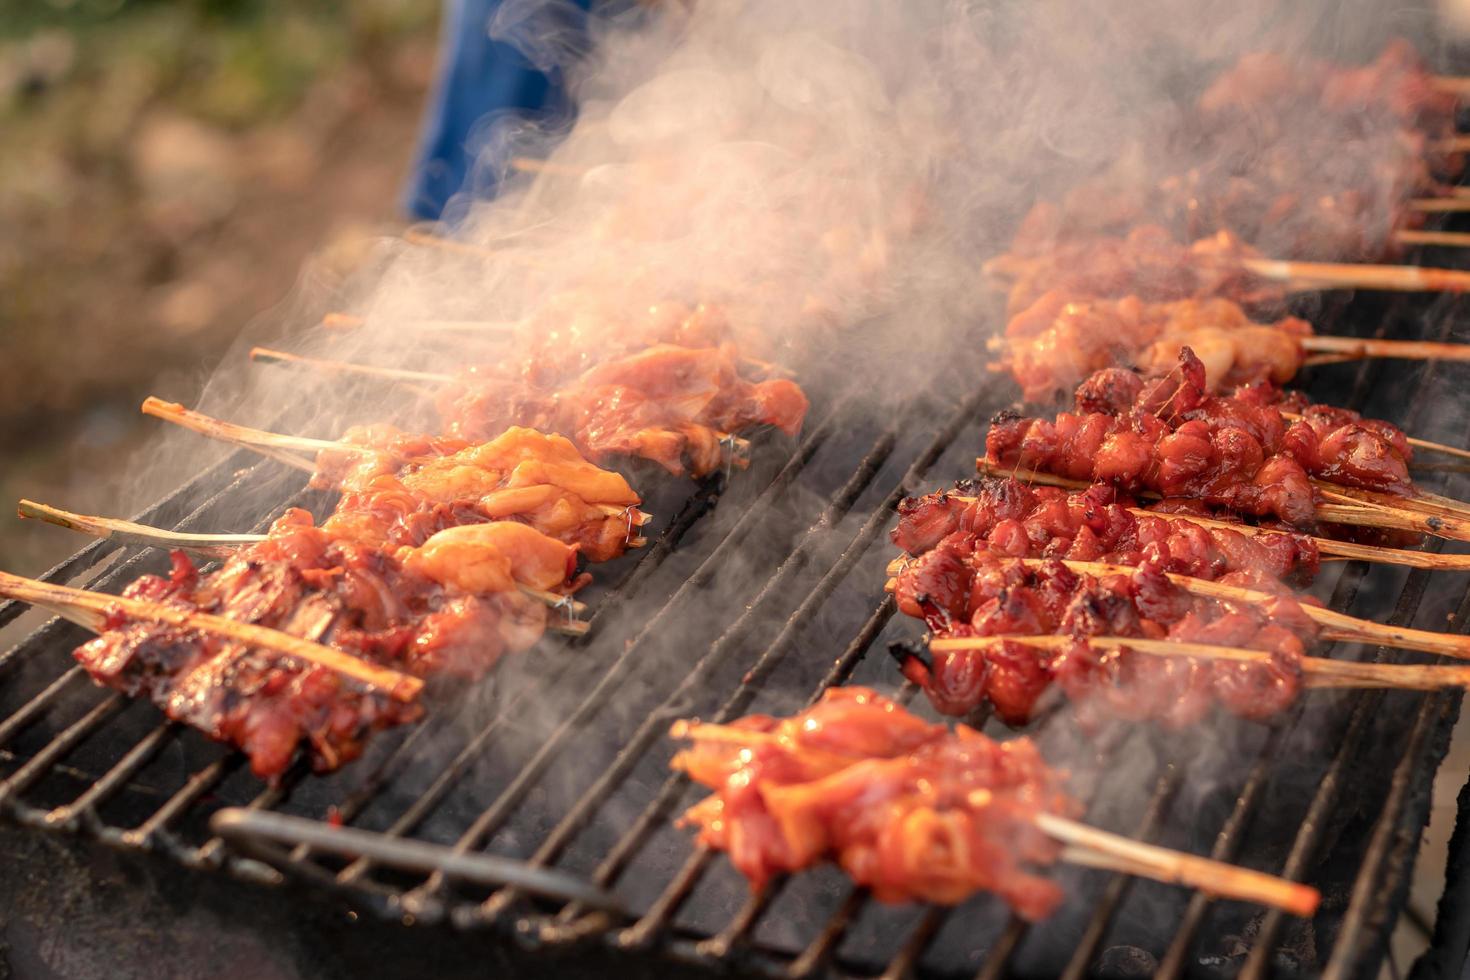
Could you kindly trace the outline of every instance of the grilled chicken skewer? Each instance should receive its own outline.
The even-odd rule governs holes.
[[[405,370],[297,355],[257,348],[250,353],[255,361],[293,366],[328,373],[362,376],[403,383],[435,398],[450,429],[471,438],[514,424],[533,423],[536,429],[578,429],[577,423],[567,423],[565,413],[575,410],[576,397],[561,405],[562,392],[533,392],[523,397],[510,394],[520,386],[508,380]],[[687,471],[697,477],[733,467],[743,468],[749,464],[751,449],[748,439],[687,417],[681,408],[668,413],[658,409],[637,431],[618,431],[624,427],[614,423],[605,436],[578,436],[578,444],[596,458],[615,455],[647,458],[677,475]],[[788,432],[794,432],[805,412],[804,396],[779,415],[767,413],[767,417]],[[621,405],[624,399],[620,396],[607,399]],[[744,421],[736,423],[749,426],[755,418]],[[592,395],[594,404],[602,396]]]
[[[1280,590],[1245,587],[1239,582],[1251,580],[1245,573],[1230,573],[1222,582],[1169,572],[1159,572],[1169,583],[1192,596],[1234,604],[1254,604],[1268,608],[1284,599],[1295,601],[1290,612],[1305,617],[1321,628],[1320,638],[1373,644],[1470,660],[1470,636],[1385,625],[1331,610],[1300,596],[1293,596]],[[944,555],[961,561],[973,575],[984,575],[995,566],[1016,563],[1044,571],[1056,565],[1089,578],[1130,577],[1139,570],[1134,565],[1055,559],[1008,558],[975,551],[968,555]],[[885,584],[885,591],[901,595],[900,608],[925,619],[926,607],[936,607],[939,601],[929,588],[934,576],[923,558],[901,559],[888,567],[892,576]],[[947,610],[929,624],[942,629],[952,621],[951,611]],[[954,612],[966,619],[976,611],[967,607]],[[946,571],[953,572],[953,564],[945,561]]]
[[[1155,640],[1123,636],[1090,636],[1082,637],[1019,634],[1007,635],[933,637],[928,644],[931,651],[944,652],[983,649],[1008,644],[1034,647],[1052,651],[1075,649],[1077,645],[1104,651],[1133,651],[1153,657],[1217,661],[1269,667],[1277,662],[1270,652],[1253,649],[1169,640]],[[1439,666],[1350,662],[1304,656],[1300,661],[1303,687],[1317,689],[1380,689],[1428,691],[1470,687],[1470,668],[1457,665]]]
[[[575,572],[577,550],[522,523],[507,521],[461,524],[440,508],[397,513],[400,520],[384,520],[395,501],[384,499],[343,506],[318,528],[304,510],[292,509],[278,518],[263,541],[240,546],[205,576],[177,549],[170,576],[144,575],[125,588],[121,609],[164,609],[171,614],[108,619],[98,637],[75,652],[79,663],[100,683],[132,695],[147,695],[168,715],[245,751],[257,776],[278,778],[301,747],[318,771],[332,770],[359,754],[366,737],[380,728],[416,720],[421,709],[397,710],[356,694],[320,668],[264,654],[274,646],[243,647],[233,634],[202,632],[198,623],[233,622],[254,631],[301,637],[369,675],[384,670],[416,680],[439,676],[471,681],[484,676],[505,653],[530,649],[547,629],[547,606],[518,590],[523,583],[538,593],[571,593],[581,582]]]
[[[1185,347],[1177,370],[1147,384],[1128,372],[1115,369],[1098,373],[1078,388],[1079,413],[1059,413],[1054,422],[1011,415],[996,417],[987,435],[982,470],[1003,472],[1022,469],[1048,472],[1068,479],[1108,482],[1128,491],[1191,498],[1251,515],[1275,517],[1303,529],[1322,522],[1407,529],[1470,541],[1470,505],[1423,492],[1408,477],[1408,442],[1395,427],[1317,405],[1305,410],[1308,420],[1285,420],[1270,390],[1244,389],[1228,398],[1209,396],[1202,363]]]
[[[129,544],[173,550],[181,550],[213,558],[223,558],[235,554],[241,547],[265,541],[270,537],[266,534],[182,533],[126,520],[78,514],[25,499],[18,502],[17,515],[24,519],[33,519],[103,539],[115,540]],[[585,613],[587,606],[567,595],[517,582],[516,590],[550,608],[564,610],[569,618],[548,625],[549,629],[570,635],[583,635],[587,629],[587,623],[571,618]]]
[[[1310,351],[1326,352],[1343,361],[1369,357],[1470,360],[1470,344],[1316,336],[1306,321],[1290,316],[1259,322],[1233,301],[1221,297],[1148,303],[1133,295],[1119,299],[1078,299],[1060,291],[1051,291],[1009,320],[1003,337],[992,338],[987,345],[1001,356],[992,368],[1010,373],[1021,387],[1026,400],[1041,403],[1072,390],[1094,372],[1117,367],[1134,369],[1146,376],[1159,376],[1174,369],[1182,349],[1188,346],[1203,363],[1208,390],[1223,394],[1238,386],[1264,382],[1283,386],[1306,364]],[[1416,447],[1470,458],[1470,451],[1410,439]]]
[[[773,876],[833,860],[883,902],[918,900],[955,905],[979,891],[995,892],[1026,920],[1044,919],[1062,899],[1060,889],[1033,870],[1061,860],[1121,871],[1311,915],[1321,899],[1314,888],[1134,841],[1074,821],[1081,808],[1027,738],[999,744],[967,726],[930,725],[873,691],[857,687],[829,689],[816,705],[786,720],[756,714],[724,726],[680,721],[670,734],[691,743],[671,764],[715,793],[689,809],[681,822],[698,828],[701,843],[725,851],[757,891]]]
[[[894,587],[900,610],[925,620],[937,633],[930,643],[932,661],[899,643],[892,648],[906,677],[921,687],[939,712],[962,717],[985,701],[1009,724],[1024,724],[1032,717],[1039,699],[1054,685],[1067,696],[1086,725],[1108,716],[1180,726],[1197,722],[1217,703],[1240,717],[1263,720],[1291,706],[1304,686],[1375,684],[1423,689],[1423,685],[1458,686],[1470,681],[1470,668],[1368,667],[1306,656],[1306,646],[1326,637],[1397,646],[1467,657],[1465,638],[1380,626],[1327,610],[1314,610],[1312,602],[1281,590],[1244,589],[1233,582],[1211,583],[1165,573],[1149,562],[1135,568],[1093,563],[1007,559],[978,554],[944,573],[942,549],[900,573]],[[1007,643],[1016,636],[1030,637],[1036,642]]]
[[[261,649],[330,671],[409,705],[415,701],[424,687],[421,679],[363,660],[333,648],[279,630],[164,603],[73,588],[0,572],[0,596],[43,608],[99,634],[128,622],[151,623],[210,635],[243,647]]]
[[[1347,68],[1262,52],[1247,55],[1213,81],[1169,140],[1123,155],[1111,174],[1085,182],[1055,202],[1042,202],[1024,222],[1016,244],[1026,246],[1081,234],[1120,234],[1130,226],[1159,222],[1185,240],[1225,230],[1285,258],[1374,261],[1411,242],[1425,211],[1412,202],[1415,195],[1442,195],[1463,167],[1464,140],[1456,136],[1457,97],[1436,87],[1409,43],[1393,41],[1372,65]],[[1335,149],[1325,160],[1317,149],[1324,145]]]
[[[1178,242],[1163,228],[1146,225],[1133,228],[1125,237],[1097,236],[1059,242],[1043,250],[1010,252],[985,262],[983,274],[1008,296],[1007,314],[1013,316],[1028,308],[1049,291],[1058,290],[1082,300],[1132,296],[1154,302],[1225,297],[1250,308],[1283,305],[1287,293],[1338,288],[1422,292],[1460,292],[1470,289],[1470,272],[1412,266],[1287,261],[1260,257],[1227,231],[1186,245]]]
[[[490,520],[518,518],[569,544],[578,544],[589,561],[606,561],[645,541],[633,531],[652,519],[638,508],[639,498],[622,476],[583,460],[567,439],[515,427],[487,442],[476,444],[457,439],[407,434],[388,426],[352,428],[338,441],[285,436],[228,423],[156,398],[146,400],[142,411],[216,439],[268,453],[289,453],[292,465],[313,473],[313,486],[347,492],[379,492],[389,487],[441,504],[468,507]],[[315,462],[295,454],[302,450],[317,452]]]
[[[1166,570],[1211,580],[1235,571],[1254,572],[1287,581],[1305,583],[1314,579],[1322,556],[1440,570],[1470,570],[1470,555],[1454,555],[1372,546],[1207,517],[1177,500],[1160,510],[1143,509],[1108,485],[1081,485],[1070,493],[1052,486],[1032,486],[1009,476],[962,482],[954,488],[900,501],[892,541],[911,556],[918,557],[957,533],[995,553],[1020,558],[1054,558],[1135,564],[1146,556],[1166,561]]]
[[[1322,503],[1314,508],[1315,519],[1326,524],[1393,532],[1397,531],[1420,535],[1431,535],[1453,540],[1470,540],[1470,525],[1463,521],[1438,515],[1388,507]],[[983,457],[977,460],[977,473],[983,476],[1008,477],[1039,485],[1082,491],[1093,485],[1087,481],[1059,476],[1055,474],[1013,465],[999,465]],[[1365,560],[1378,560],[1367,553],[1349,554],[1346,548],[1352,542],[1342,542],[1335,553],[1344,557],[1361,557]],[[1160,495],[1154,491],[1142,490],[1137,493],[1140,498],[1158,500]],[[1401,561],[1392,562],[1398,564],[1411,564],[1415,567],[1450,567],[1428,563],[1423,564]],[[1383,549],[1397,554],[1414,554],[1400,549]],[[1374,548],[1372,556],[1381,555],[1384,551]]]

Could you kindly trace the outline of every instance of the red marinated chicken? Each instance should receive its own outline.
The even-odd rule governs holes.
[[[1164,497],[1190,497],[1243,514],[1274,517],[1303,529],[1314,526],[1317,499],[1312,476],[1347,487],[1405,495],[1415,492],[1407,471],[1410,454],[1407,438],[1394,427],[1335,409],[1304,407],[1305,419],[1292,420],[1283,415],[1281,396],[1269,387],[1245,388],[1228,397],[1209,395],[1202,363],[1185,347],[1177,371],[1148,383],[1120,369],[1100,372],[1078,389],[1079,413],[1059,413],[1053,421],[1004,414],[994,419],[986,439],[987,463],[1004,468],[1026,468],[1078,480],[1109,483],[1129,492],[1149,491]]]
[[[1064,792],[1062,776],[1046,766],[1034,745],[1024,738],[1000,744],[969,728],[928,724],[868,688],[829,689],[816,705],[786,720],[756,714],[726,726],[677,725],[674,734],[693,741],[671,764],[715,793],[686,812],[682,823],[698,827],[700,843],[725,851],[757,891],[778,874],[795,872],[830,859],[884,902],[921,901],[955,905],[981,890],[996,893],[1028,920],[1044,918],[1061,900],[1059,888],[1030,870],[1056,861],[1061,849],[1034,824],[1036,814],[1075,815],[1081,807]]]
[[[475,440],[514,424],[567,434],[581,452],[596,460],[619,455],[649,459],[672,473],[700,476],[719,471],[729,454],[722,446],[734,435],[762,426],[771,426],[793,436],[799,430],[809,404],[796,383],[783,379],[752,381],[742,377],[733,347],[690,348],[662,344],[597,365],[557,388],[507,388],[502,379],[491,380],[472,370],[440,400],[440,411],[452,433]]]
[[[1127,574],[1085,575],[1057,562],[1032,564],[979,552],[955,554],[945,543],[899,572],[894,589],[901,611],[922,619],[943,638],[1067,635],[1077,642],[1057,652],[1021,643],[1000,643],[932,652],[931,662],[911,650],[899,655],[904,675],[921,686],[939,711],[961,717],[988,701],[1007,724],[1020,725],[1030,720],[1039,698],[1055,683],[1076,708],[1085,724],[1106,717],[1159,721],[1175,727],[1196,723],[1216,702],[1241,717],[1267,718],[1292,704],[1300,688],[1300,659],[1317,634],[1316,623],[1301,609],[1302,600],[1278,589],[1269,601],[1249,603],[1195,597],[1170,581],[1159,568],[1145,564]],[[1269,664],[1159,656],[1126,650],[1094,650],[1085,642],[1089,636],[1130,637],[1252,648],[1273,654]],[[1248,573],[1230,573],[1221,582],[1259,590],[1273,586]]]

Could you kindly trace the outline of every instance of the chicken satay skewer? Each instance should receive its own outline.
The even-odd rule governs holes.
[[[223,421],[174,403],[151,396],[142,404],[143,413],[171,422],[219,441],[245,446],[268,455],[271,449],[297,448],[302,450],[344,452],[373,456],[380,455],[380,450],[336,441],[284,435]],[[627,517],[633,526],[643,526],[651,520],[651,516],[635,507],[619,507],[608,504],[593,505],[608,517]],[[290,465],[315,473],[318,466],[311,460],[288,453]],[[630,546],[636,541],[641,544],[643,539],[631,539]]]
[[[1317,518],[1323,522],[1384,529],[1411,531],[1455,540],[1470,541],[1470,522],[1432,512],[1427,513],[1365,502],[1357,505],[1320,502],[1315,508]],[[989,475],[1014,477],[1023,481],[1075,490],[1088,488],[1089,483],[1019,467],[1003,467],[982,458],[977,459],[977,472]],[[1157,498],[1153,492],[1141,492],[1139,496]]]
[[[1313,541],[1323,555],[1339,558],[1433,570],[1458,571],[1470,571],[1470,555],[1444,554],[1361,544],[1314,536]],[[1253,536],[1286,533],[1267,528],[1193,515],[1170,515],[1210,528],[1226,529]],[[1127,508],[1136,516],[1161,516],[1144,508]]]
[[[1298,605],[1303,614],[1324,628],[1323,639],[1372,643],[1393,648],[1413,650],[1470,660],[1470,636],[1391,626],[1374,622],[1304,602]],[[1242,602],[1259,605],[1282,597],[1269,592],[1241,587],[1175,573],[1164,573],[1167,579],[1182,590],[1194,595],[1218,600]],[[1060,559],[1060,563],[1073,571],[1093,576],[1116,575],[1131,575],[1138,570],[1130,565]],[[1050,559],[1014,559],[997,556],[1000,561],[1019,561],[1027,566],[1042,567],[1052,563]],[[902,571],[907,559],[900,558],[888,566],[888,574],[895,575]],[[885,592],[896,592],[898,580],[890,577],[885,584]]]
[[[1445,554],[1362,544],[1321,537],[1308,536],[1323,556],[1433,570],[1470,571],[1470,555]],[[1125,508],[1136,517],[1162,517],[1190,522],[1206,528],[1233,531],[1249,536],[1263,536],[1295,533],[1190,514],[1162,514],[1143,508]],[[962,503],[974,503],[978,498],[949,492],[947,498]],[[1085,489],[1086,485],[1077,481],[1054,484],[1072,489]],[[889,574],[897,574],[893,566],[905,559],[896,559],[890,566]],[[1039,478],[1033,482],[1043,483],[1048,481]]]
[[[1470,344],[1447,342],[1419,341],[1365,338],[1314,334],[1293,337],[1293,341],[1304,350],[1329,355],[1332,363],[1373,358],[1416,360],[1470,360]],[[987,350],[1004,353],[1008,347],[1007,338],[996,336],[986,341]],[[993,371],[1005,371],[1007,366],[1003,363],[988,365]]]
[[[352,362],[295,355],[256,346],[249,355],[255,362],[298,367],[335,373],[356,374],[412,384],[422,382],[445,385],[454,383],[457,379],[447,374],[380,367]],[[750,458],[751,452],[750,441],[732,433],[716,432],[731,462]]]
[[[1276,906],[1299,916],[1313,915],[1320,901],[1320,894],[1312,887],[1220,862],[1144,843],[1053,814],[1037,813],[1031,817],[1037,827],[1048,835],[1068,845],[1060,854],[1063,860],[1105,870],[1114,870],[1164,882],[1197,888],[1218,896]],[[670,733],[675,739],[725,743],[743,746],[769,745],[790,748],[780,735],[732,726],[682,721],[675,724]],[[807,755],[819,751],[802,746],[799,751]]]
[[[227,557],[242,546],[268,540],[267,534],[181,533],[120,519],[78,514],[22,498],[17,507],[17,515],[24,519],[33,519],[100,538],[149,547],[184,550],[215,558]],[[555,592],[517,583],[520,592],[552,608],[565,609],[570,617],[585,613],[585,604]],[[577,635],[585,634],[587,624],[574,620],[554,626],[557,631]]]
[[[1126,649],[1152,656],[1218,660],[1267,665],[1275,662],[1272,654],[1259,650],[1172,640],[1159,640],[1121,636],[1079,636],[1008,634],[976,637],[933,637],[928,642],[929,649],[939,652],[978,649],[1005,643],[1013,643],[1049,649],[1064,649],[1076,643],[1112,650]],[[1470,686],[1470,665],[1411,665],[1353,662],[1306,656],[1299,659],[1305,686],[1311,688],[1373,688],[1428,691]]]
[[[326,440],[295,436],[289,436],[224,421],[150,395],[142,404],[141,411],[219,441],[246,447],[308,472],[314,472],[317,467],[312,459],[298,455],[297,451],[314,453],[326,450],[373,455],[372,449]]]
[[[172,605],[72,588],[0,572],[0,597],[17,600],[46,609],[99,634],[106,632],[109,616],[119,612],[131,619],[170,625],[220,636],[250,647],[260,648],[316,665],[379,690],[400,701],[412,703],[423,689],[423,680],[372,664],[339,650],[274,629]]]

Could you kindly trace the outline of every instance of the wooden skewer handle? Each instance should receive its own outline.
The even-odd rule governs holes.
[[[1432,197],[1412,199],[1406,203],[1409,210],[1424,213],[1448,213],[1470,211],[1470,200],[1457,197]]]
[[[170,531],[119,519],[102,518],[76,514],[23,498],[17,505],[17,516],[41,521],[96,537],[149,547],[179,548],[217,557],[222,557],[234,552],[239,546],[264,540],[264,535],[246,534],[193,534]]]
[[[263,534],[181,533],[124,520],[77,514],[28,500],[20,500],[17,516],[42,520],[53,525],[107,539],[113,539],[147,547],[175,548],[216,557],[226,557],[242,546],[266,540],[268,536]],[[518,590],[550,607],[566,609],[571,616],[581,615],[587,608],[585,604],[566,595],[517,583]],[[581,635],[586,632],[587,624],[573,620],[564,627],[560,625],[553,627],[559,632]]]
[[[1298,283],[1315,288],[1340,288],[1419,292],[1459,292],[1470,289],[1470,271],[1400,265],[1388,265],[1310,262],[1246,258],[1241,264],[1250,271],[1267,279]]]
[[[326,449],[352,451],[352,447],[328,441],[287,436],[222,421],[150,395],[142,405],[143,413],[168,421],[216,440],[247,447],[298,468],[311,472],[316,469],[312,459],[297,455],[293,450],[314,452]]]
[[[1401,245],[1419,246],[1450,247],[1455,248],[1470,247],[1470,233],[1434,230],[1406,229],[1393,232],[1392,238]]]
[[[1079,641],[1100,649],[1126,649],[1152,656],[1203,659],[1262,664],[1270,664],[1274,658],[1265,651],[1181,641],[1115,636],[1071,636],[1011,634],[979,637],[937,637],[930,640],[929,648],[936,651],[978,649],[1009,642],[1048,649],[1059,649]],[[1407,690],[1436,690],[1470,686],[1470,666],[1411,665],[1366,663],[1303,656],[1300,662],[1306,686],[1318,688],[1353,688],[1366,687]]]
[[[1443,342],[1344,337],[1338,336],[1314,335],[1300,338],[1302,349],[1315,352],[1338,353],[1359,357],[1470,360],[1470,344]]]
[[[1256,902],[1288,911],[1295,915],[1309,917],[1315,913],[1320,903],[1320,894],[1315,888],[1252,870],[1140,842],[1052,814],[1038,813],[1034,818],[1037,826],[1049,835],[1072,846],[1071,859],[1089,864],[1088,855],[1103,855],[1125,861],[1129,872],[1165,882],[1185,885],[1226,898]]]

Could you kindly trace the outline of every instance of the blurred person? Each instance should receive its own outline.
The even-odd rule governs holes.
[[[470,198],[493,197],[500,174],[480,165],[484,151],[499,126],[527,119],[543,125],[570,124],[573,108],[561,70],[552,66],[537,66],[511,38],[528,31],[556,32],[559,49],[567,50],[586,35],[586,19],[593,0],[450,0],[446,7],[441,35],[439,67],[428,105],[416,160],[405,195],[405,211],[424,220],[453,219],[446,211],[455,195],[463,191]]]

